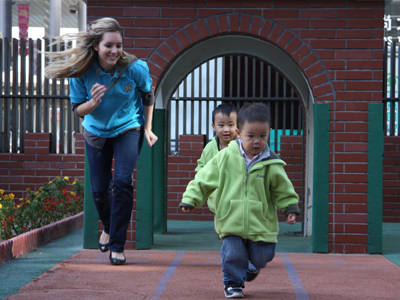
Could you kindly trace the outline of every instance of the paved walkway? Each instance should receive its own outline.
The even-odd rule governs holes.
[[[132,250],[126,251],[127,264],[123,266],[113,266],[109,264],[108,255],[95,250],[82,250],[82,230],[77,231],[47,245],[13,260],[0,265],[0,299],[89,299],[224,299],[220,265],[219,242],[212,230],[212,226],[199,227],[194,222],[182,228],[177,222],[175,228],[169,224],[170,233],[155,237],[155,250],[138,251]],[[251,299],[399,299],[400,283],[400,267],[382,255],[344,255],[300,253],[281,251],[291,244],[303,252],[307,252],[309,242],[295,233],[280,236],[277,256],[260,274],[254,282],[246,283],[245,297]],[[192,251],[192,245],[201,240],[195,247],[203,251]],[[166,250],[173,245],[178,249]]]

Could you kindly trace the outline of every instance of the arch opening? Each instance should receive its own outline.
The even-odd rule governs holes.
[[[312,184],[313,154],[313,100],[309,85],[300,68],[296,62],[286,53],[281,49],[270,43],[253,37],[237,35],[215,37],[201,42],[184,52],[173,62],[160,80],[156,92],[156,109],[168,110],[170,102],[179,85],[192,71],[203,63],[211,60],[217,57],[233,55],[244,55],[252,57],[265,62],[270,65],[281,73],[294,89],[302,105],[304,113],[304,138],[306,142],[305,159],[306,163],[304,172],[305,176],[304,193],[304,215],[303,230],[304,236],[311,236]]]

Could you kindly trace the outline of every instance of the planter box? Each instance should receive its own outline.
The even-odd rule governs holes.
[[[0,243],[0,264],[24,254],[45,244],[57,239],[67,234],[83,227],[83,212],[78,214],[33,230],[17,236],[9,240],[4,241]]]

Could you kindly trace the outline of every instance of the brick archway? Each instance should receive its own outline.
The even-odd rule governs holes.
[[[322,102],[329,99],[334,100],[334,92],[328,75],[317,57],[308,46],[293,35],[282,47],[269,41],[250,34],[244,34],[240,31],[229,34],[210,34],[208,38],[200,38],[193,43],[189,40],[185,26],[182,32],[187,39],[184,45],[178,38],[179,34],[174,35],[169,38],[155,50],[148,60],[148,64],[156,85],[156,104],[157,122],[163,123],[160,127],[165,126],[166,118],[165,111],[168,106],[168,102],[177,86],[192,69],[214,57],[234,53],[239,53],[249,55],[265,61],[271,64],[284,75],[293,87],[297,90],[300,100],[304,106],[305,118],[309,130],[305,130],[307,145],[314,145],[314,106],[315,100]],[[314,164],[313,151],[313,146],[306,147],[306,169],[304,173],[308,176],[304,199],[307,199],[304,207],[309,207],[305,224],[305,234],[309,236],[312,230],[312,212],[313,168]],[[314,83],[314,91],[305,72],[309,73]],[[274,31],[272,25],[267,36],[270,39]],[[325,80],[317,84],[314,78],[319,78],[322,76]],[[276,39],[278,43],[286,33],[282,32]],[[292,57],[298,55],[298,62]],[[261,25],[260,35],[265,25]],[[292,49],[289,56],[287,49]],[[322,86],[327,90],[319,90]],[[197,33],[197,27],[192,29]],[[171,48],[172,42],[175,48]],[[303,69],[298,63],[302,63]],[[210,32],[207,25],[207,32]],[[305,46],[307,51],[303,51]],[[319,93],[317,96],[313,93]]]
[[[255,37],[268,42],[280,48],[297,63],[307,81],[312,93],[315,102],[328,101],[336,100],[335,94],[332,82],[328,73],[317,54],[311,49],[305,41],[291,30],[273,20],[249,14],[241,13],[227,13],[208,17],[189,24],[169,37],[155,49],[149,58],[148,63],[155,85],[158,85],[173,61],[188,49],[201,42],[214,37],[226,35],[239,35]]]

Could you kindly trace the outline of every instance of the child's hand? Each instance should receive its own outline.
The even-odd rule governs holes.
[[[295,224],[296,222],[296,214],[292,213],[290,213],[287,217],[286,222],[291,225]]]
[[[185,213],[191,213],[193,209],[194,208],[191,209],[186,207],[182,207],[182,211]]]

